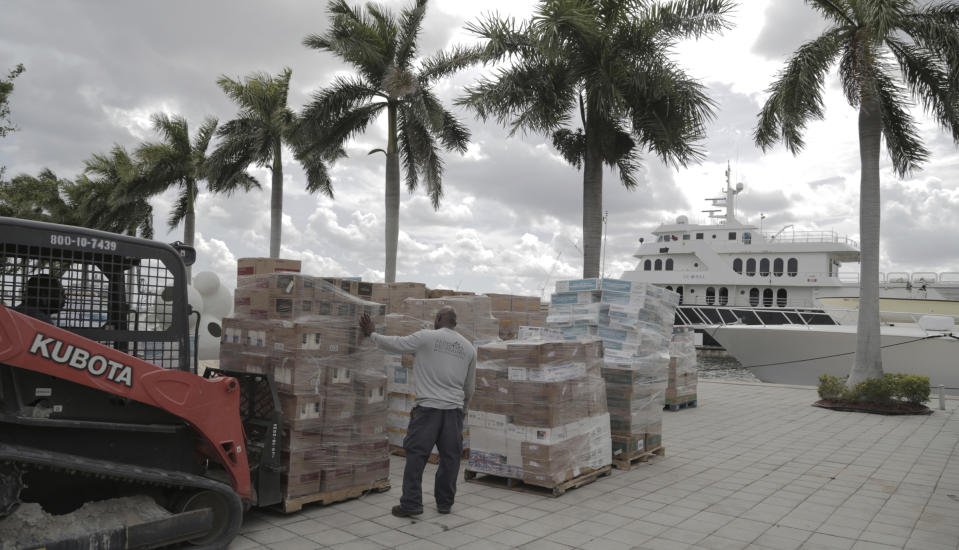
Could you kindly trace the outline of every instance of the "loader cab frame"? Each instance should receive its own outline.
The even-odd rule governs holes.
[[[164,243],[83,228],[0,217],[0,301],[7,307],[29,306],[31,287],[39,279],[56,281],[62,290],[62,303],[58,310],[48,315],[52,324],[165,368],[197,372],[192,362],[185,260],[192,262],[196,253],[189,247],[175,248]]]

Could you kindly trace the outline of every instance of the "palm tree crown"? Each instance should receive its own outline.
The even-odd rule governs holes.
[[[541,0],[531,21],[522,23],[490,17],[467,27],[486,41],[481,55],[486,61],[511,60],[510,64],[469,89],[460,102],[474,109],[481,119],[493,118],[511,127],[511,133],[521,130],[551,135],[554,146],[569,163],[584,170],[584,277],[599,276],[599,265],[603,164],[617,168],[624,187],[634,188],[639,149],[648,149],[664,161],[680,167],[703,156],[695,143],[705,135],[705,126],[712,116],[713,104],[702,87],[670,59],[671,50],[678,40],[724,29],[731,4],[726,0],[681,0],[659,4],[638,0]],[[578,114],[579,129],[570,128]]]
[[[143,196],[152,196],[174,188],[178,191],[176,203],[168,219],[168,226],[172,230],[182,222],[184,226],[184,242],[193,247],[195,239],[195,202],[199,193],[198,182],[206,178],[207,162],[206,153],[217,127],[217,119],[210,117],[204,120],[191,143],[189,135],[189,125],[184,117],[177,115],[170,116],[164,113],[155,113],[151,118],[154,130],[162,137],[162,141],[145,143],[137,149],[136,155],[142,164],[143,176],[134,187],[134,192]],[[244,171],[240,171],[218,187],[218,191],[230,193],[238,189],[248,190],[259,185],[257,181]]]
[[[465,153],[470,133],[442,104],[430,88],[435,82],[476,61],[470,50],[461,47],[439,53],[417,64],[417,43],[428,0],[416,0],[397,17],[379,5],[368,3],[364,10],[350,7],[345,0],[332,0],[328,8],[332,21],[327,33],[310,35],[304,39],[304,46],[329,52],[356,67],[357,75],[350,77],[339,77],[327,88],[317,92],[303,114],[306,139],[322,150],[339,151],[351,137],[365,130],[385,110],[388,121],[387,149],[376,149],[386,155],[385,195],[386,209],[386,257],[385,278],[388,283],[395,280],[398,233],[400,164],[402,159],[406,187],[412,193],[422,179],[434,208],[438,208],[443,194],[442,181],[444,163],[439,154],[439,147]]]
[[[143,177],[141,167],[122,146],[115,145],[108,155],[96,154],[86,161],[84,173],[71,185],[66,186],[65,193],[68,202],[75,211],[79,225],[119,233],[124,233],[135,236],[139,233],[143,238],[153,239],[152,207],[145,197],[133,192]]]
[[[756,143],[766,151],[780,141],[795,155],[805,146],[802,135],[809,120],[824,118],[822,91],[830,68],[836,64],[844,94],[850,105],[859,110],[859,130],[861,173],[860,199],[861,291],[856,358],[848,382],[852,386],[866,378],[881,377],[883,373],[879,340],[879,293],[880,179],[879,160],[882,137],[896,174],[902,177],[918,169],[930,154],[919,137],[918,126],[907,109],[916,102],[959,142],[959,31],[959,1],[932,2],[921,7],[908,0],[806,0],[831,24],[820,36],[802,45],[791,57],[769,90],[770,94],[760,114],[754,136]]]
[[[272,173],[271,207],[270,257],[277,258],[280,253],[283,193],[282,149],[284,143],[293,146],[295,154],[304,166],[307,177],[307,190],[311,192],[321,191],[332,197],[332,189],[324,162],[328,156],[298,147],[296,135],[298,123],[297,117],[287,105],[289,85],[292,72],[288,67],[275,76],[263,73],[256,73],[240,80],[222,76],[217,84],[239,107],[238,117],[220,126],[216,133],[219,140],[217,147],[207,160],[206,171],[211,191],[217,192],[229,190],[238,181],[242,181],[241,175],[251,163],[261,167],[269,167]]]

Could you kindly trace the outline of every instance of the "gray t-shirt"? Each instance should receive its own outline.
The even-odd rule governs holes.
[[[374,333],[370,336],[373,343],[383,350],[399,353],[411,353],[415,354],[412,378],[414,392],[416,396],[415,405],[440,409],[468,408],[474,390],[475,382],[476,352],[472,344],[460,334],[448,328],[433,330],[421,330],[409,336],[386,336]]]

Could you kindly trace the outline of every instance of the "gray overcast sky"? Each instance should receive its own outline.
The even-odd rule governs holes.
[[[326,1],[168,1],[159,2],[7,0],[0,26],[0,70],[5,71],[22,61],[28,70],[18,78],[11,103],[12,117],[21,129],[0,142],[0,164],[8,166],[8,176],[51,168],[62,177],[74,178],[92,152],[106,152],[115,142],[132,149],[141,141],[154,139],[148,116],[158,111],[183,114],[195,129],[206,115],[228,121],[237,111],[214,83],[221,74],[237,77],[256,71],[278,72],[284,65],[293,69],[289,105],[298,110],[314,91],[350,69],[330,56],[302,47],[302,38],[327,28]],[[632,267],[637,241],[660,223],[683,213],[698,221],[705,199],[721,190],[727,160],[746,188],[738,204],[743,218],[757,222],[762,211],[768,231],[793,223],[798,230],[833,230],[858,240],[858,151],[855,113],[845,102],[834,78],[826,94],[827,120],[809,125],[806,150],[796,159],[780,147],[764,155],[751,143],[752,130],[766,89],[790,52],[821,29],[821,20],[800,0],[747,0],[733,14],[734,29],[712,39],[682,45],[677,54],[689,71],[708,85],[720,108],[711,129],[705,162],[677,172],[645,154],[641,186],[632,193],[624,190],[613,172],[605,177],[605,202],[609,215],[605,272],[613,277]],[[470,113],[456,110],[474,133],[467,155],[446,154],[445,200],[437,213],[422,192],[402,197],[398,279],[469,290],[538,294],[558,278],[573,278],[581,274],[581,173],[564,163],[541,135],[508,137],[502,128],[476,121]],[[282,256],[302,259],[311,274],[361,276],[367,280],[383,280],[383,160],[366,152],[385,145],[385,125],[382,121],[349,147],[349,156],[334,167],[336,200],[306,194],[302,170],[292,161],[285,162],[285,215]],[[934,152],[925,170],[905,181],[897,180],[883,159],[883,271],[959,271],[958,154],[948,137],[927,121],[922,134]],[[212,269],[231,281],[236,257],[266,255],[268,247],[269,172],[253,169],[265,190],[228,197],[201,194],[198,201],[198,270]],[[422,54],[472,39],[461,26],[490,11],[525,19],[534,2],[433,0],[420,41]],[[438,91],[447,105],[480,75],[478,70],[465,72],[441,84]],[[182,239],[182,228],[165,233],[172,194],[155,199],[157,239]],[[396,11],[408,2],[384,2]]]

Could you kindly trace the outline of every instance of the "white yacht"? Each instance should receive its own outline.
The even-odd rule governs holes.
[[[640,239],[636,269],[622,273],[623,279],[660,285],[680,293],[681,299],[677,322],[708,327],[719,323],[778,324],[798,322],[794,318],[783,314],[785,309],[802,316],[803,324],[837,324],[844,321],[823,314],[821,299],[834,298],[859,299],[858,273],[840,274],[841,264],[859,262],[860,254],[858,243],[833,231],[798,231],[790,224],[774,232],[764,232],[761,227],[740,220],[736,214],[736,197],[745,188],[741,182],[733,186],[728,168],[723,196],[707,199],[713,206],[704,212],[709,216],[705,224],[690,223],[687,216],[680,216],[672,223],[663,223],[653,231],[653,240]],[[938,301],[951,308],[959,297],[959,273],[881,273],[881,299],[924,300],[919,312],[942,313],[926,302]],[[705,344],[713,344],[707,336]]]
[[[706,329],[713,338],[761,381],[786,384],[816,385],[822,373],[841,377],[849,374],[855,358],[857,335],[855,325],[812,326],[796,323],[772,325],[722,324]],[[933,388],[943,385],[949,394],[959,393],[959,363],[955,360],[959,352],[959,338],[955,334],[954,318],[950,316],[922,316],[903,323],[883,323],[880,328],[880,343],[884,372],[927,375]]]

